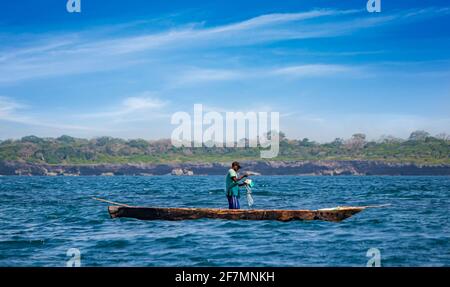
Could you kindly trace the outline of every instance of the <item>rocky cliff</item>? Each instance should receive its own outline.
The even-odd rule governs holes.
[[[241,162],[244,172],[249,171],[263,175],[450,175],[450,165],[421,165],[410,163],[393,163],[374,161],[361,161],[353,160],[351,161],[253,161]],[[204,163],[162,164],[106,164],[84,165],[59,165],[37,164],[21,162],[0,161],[0,175],[75,176],[127,175],[177,175],[178,173],[173,171],[189,171],[189,175],[224,175],[229,167],[229,163]]]

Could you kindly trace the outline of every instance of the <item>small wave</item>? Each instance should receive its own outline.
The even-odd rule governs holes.
[[[129,240],[125,240],[121,239],[123,240],[101,240],[96,242],[95,247],[100,249],[101,248],[123,248],[128,246],[129,244],[130,246],[130,242]]]

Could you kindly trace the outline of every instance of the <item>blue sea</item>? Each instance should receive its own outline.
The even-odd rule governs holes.
[[[392,204],[388,207],[366,210],[342,222],[302,221],[281,222],[271,221],[232,221],[208,219],[189,221],[143,221],[125,218],[109,219],[107,204],[89,199],[94,196],[133,205],[176,207],[204,207],[227,208],[227,202],[223,191],[224,176],[203,176],[181,177],[166,176],[154,177],[10,177],[0,177],[0,266],[65,266],[73,254],[67,253],[70,248],[79,250],[81,266],[365,266],[371,257],[366,254],[372,248],[378,249],[381,266],[450,266],[450,238],[449,219],[450,197],[450,177],[416,177],[350,176],[346,177],[266,176],[254,177],[255,185],[253,189],[254,208],[271,209],[313,209],[347,205]],[[248,209],[245,196],[241,200],[241,206]]]

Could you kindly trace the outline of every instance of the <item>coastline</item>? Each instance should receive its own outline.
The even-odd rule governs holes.
[[[378,161],[358,160],[328,160],[304,161],[242,161],[243,172],[251,172],[257,175],[282,175],[315,176],[333,176],[348,175],[363,176],[370,175],[407,176],[450,176],[450,164],[438,164],[432,165],[412,163],[395,163]],[[18,162],[12,161],[0,161],[0,175],[33,176],[153,176],[168,175],[181,176],[204,175],[223,175],[229,167],[229,163],[218,162],[214,163],[170,163],[158,164],[138,163],[116,164],[57,164],[53,165],[47,164]]]

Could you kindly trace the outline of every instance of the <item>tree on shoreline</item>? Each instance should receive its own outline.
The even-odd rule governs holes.
[[[175,148],[169,139],[153,140],[135,139],[127,140],[118,138],[104,137],[89,139],[81,139],[64,135],[57,138],[42,138],[34,136],[27,136],[17,140],[5,140],[0,142],[0,161],[16,161],[55,164],[122,163],[133,163],[180,162],[193,161],[212,162],[227,161],[234,158],[252,160],[261,160],[259,156],[261,147],[242,147],[238,148],[222,147],[205,147],[199,148],[185,147]],[[425,131],[414,131],[407,140],[397,138],[390,136],[383,136],[377,140],[367,140],[365,135],[360,133],[355,134],[349,139],[338,138],[328,143],[317,143],[306,138],[302,139],[288,139],[283,133],[280,142],[280,154],[272,160],[370,160],[400,162],[435,163],[450,163],[450,145],[449,136],[443,133],[433,137]]]

